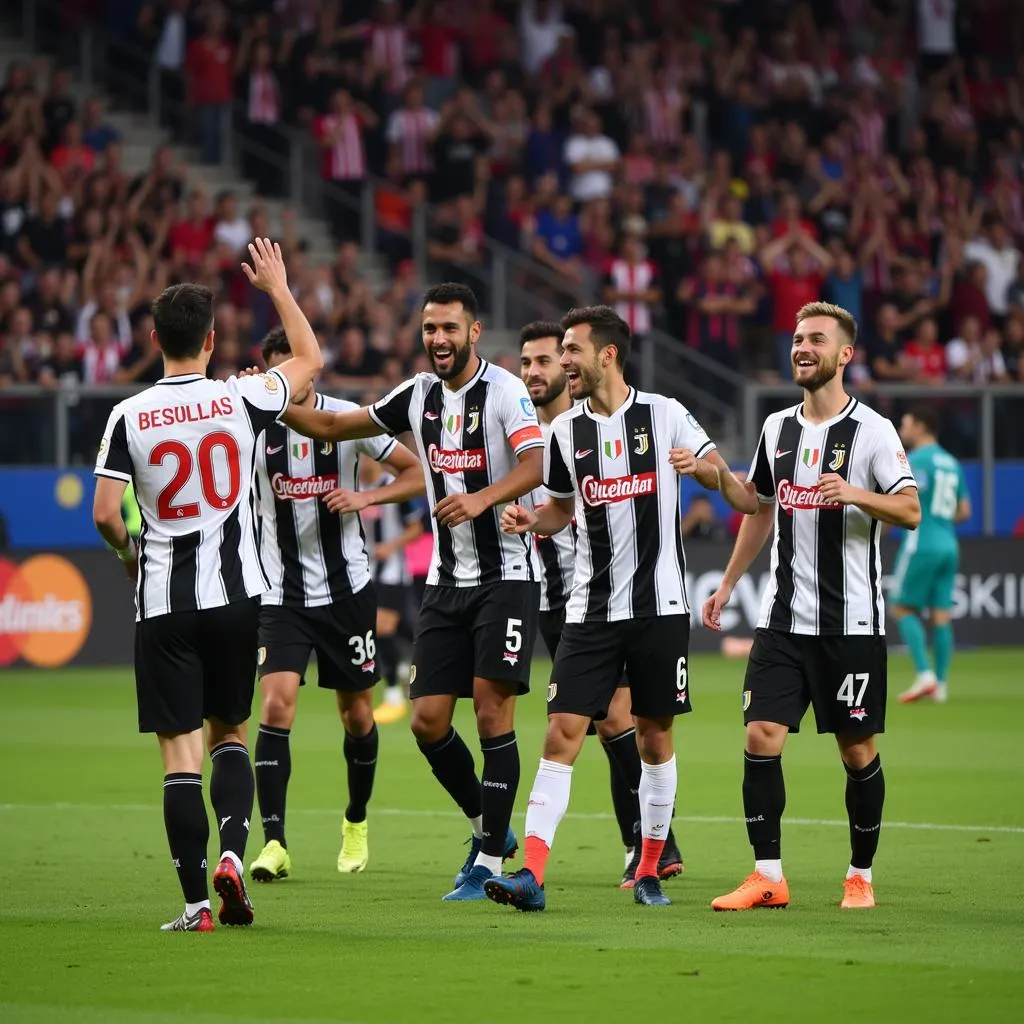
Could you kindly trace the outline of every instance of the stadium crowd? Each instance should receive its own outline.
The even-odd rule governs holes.
[[[79,0],[65,6],[65,29],[91,17],[124,42],[118,70],[144,79],[152,63],[160,68],[165,125],[196,143],[209,164],[221,158],[223,111],[231,108],[246,146],[243,169],[261,196],[244,209],[236,196],[189,187],[169,148],[156,149],[148,172],[132,178],[122,170],[121,138],[105,121],[101,98],[76,94],[61,63],[45,75],[30,61],[10,65],[0,104],[0,383],[152,382],[161,364],[149,341],[148,300],[168,283],[186,279],[206,282],[218,293],[216,375],[224,376],[253,361],[254,345],[274,320],[273,310],[238,272],[247,239],[266,230],[265,198],[282,194],[280,126],[298,127],[320,147],[323,178],[336,189],[327,208],[339,249],[332,265],[310,266],[287,215],[283,235],[294,287],[317,330],[328,362],[327,387],[376,392],[424,366],[413,318],[421,285],[409,256],[413,208],[432,203],[428,247],[433,275],[478,285],[490,237],[544,265],[554,280],[616,304],[640,337],[655,326],[727,366],[766,379],[785,375],[794,310],[815,297],[832,299],[858,316],[864,340],[849,382],[865,389],[877,381],[998,383],[1024,380],[1024,7],[1009,0],[839,0],[825,5],[779,0],[649,0],[418,0],[284,0],[217,4],[170,0],[163,4]],[[377,236],[393,273],[378,295],[359,274],[357,198],[373,187]]]

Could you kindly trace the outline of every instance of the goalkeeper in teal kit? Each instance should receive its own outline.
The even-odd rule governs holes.
[[[920,405],[903,415],[899,436],[910,451],[909,462],[919,489],[922,517],[919,529],[905,536],[898,553],[888,604],[917,671],[916,681],[899,699],[907,703],[929,697],[938,702],[946,701],[949,668],[955,646],[951,620],[955,579],[959,565],[959,547],[955,526],[970,517],[971,508],[962,468],[958,460],[938,444],[939,412],[934,406]],[[920,615],[928,610],[932,629],[932,651],[930,660],[925,627]]]

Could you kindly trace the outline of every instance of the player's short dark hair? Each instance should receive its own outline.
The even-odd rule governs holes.
[[[213,292],[207,287],[191,283],[182,283],[165,288],[151,304],[154,327],[161,349],[167,358],[177,360],[195,357],[201,352],[204,341],[213,326]]]
[[[933,436],[938,436],[941,428],[941,417],[939,409],[933,404],[921,402],[912,406],[907,410],[907,414],[923,426]]]
[[[292,351],[288,338],[282,326],[276,326],[266,333],[261,343],[261,348],[264,364],[268,363],[271,356],[278,354],[290,356]]]
[[[560,342],[564,332],[559,322],[540,320],[535,320],[522,327],[520,331],[519,342],[521,348],[527,343],[545,338],[552,337]]]
[[[631,345],[631,331],[627,322],[608,305],[594,305],[583,307],[571,308],[563,318],[560,325],[563,333],[576,326],[587,325],[591,330],[591,340],[599,351],[611,345],[615,345],[617,352],[616,361],[621,370],[624,366],[630,353]]]
[[[447,282],[428,288],[423,297],[422,308],[429,304],[446,304],[461,303],[471,321],[476,321],[479,317],[479,302],[473,290],[464,284],[452,282]]]
[[[835,304],[822,301],[817,301],[806,304],[798,310],[795,323],[799,324],[802,320],[813,317],[829,317],[836,320],[842,334],[846,335],[847,343],[852,346],[856,344],[858,329],[857,319],[847,310]]]

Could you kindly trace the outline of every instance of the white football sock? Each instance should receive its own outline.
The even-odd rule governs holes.
[[[872,881],[872,868],[856,868],[851,865],[848,870],[846,877],[848,879],[856,876],[860,876],[870,884]]]
[[[781,859],[755,860],[755,871],[770,881],[777,883],[781,882],[783,878],[782,863]]]
[[[573,767],[542,758],[530,793],[525,826],[525,835],[536,837],[551,849],[557,828],[567,809],[569,802]]]
[[[486,855],[481,851],[475,859],[473,866],[484,866],[488,868],[493,876],[502,874],[502,856]]]
[[[481,840],[483,836],[482,819],[482,814],[473,818],[469,819],[472,827],[474,837]]]
[[[210,902],[208,899],[194,903],[190,903],[186,902],[184,913],[185,917],[191,917],[198,913],[202,909],[210,910]]]
[[[668,761],[657,765],[641,762],[642,771],[638,794],[641,819],[641,838],[667,841],[676,796],[677,782],[676,760],[674,754]]]

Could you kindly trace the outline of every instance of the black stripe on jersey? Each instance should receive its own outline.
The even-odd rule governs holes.
[[[442,383],[438,381],[424,394],[421,430],[423,452],[425,457],[432,444],[442,449],[443,407]],[[449,527],[439,527],[437,531],[437,544],[439,564],[438,585],[455,585],[455,559],[453,539]],[[434,506],[447,495],[445,474],[433,471],[428,458],[424,467],[432,494]]]
[[[197,554],[202,538],[201,532],[197,531],[189,534],[170,537],[171,561],[168,598],[168,608],[174,612],[198,610],[197,585]]]
[[[349,596],[352,592],[343,551],[342,534],[342,517],[330,511],[323,500],[316,498],[317,527],[327,586],[333,602]],[[339,474],[340,463],[338,445],[334,443],[310,440],[313,450],[313,473],[317,476],[339,476],[338,486],[352,488],[352,482],[341,480]]]
[[[845,630],[846,581],[846,524],[847,514],[845,506],[837,509],[820,508],[817,513],[816,562],[818,629],[819,634],[842,634]],[[855,441],[860,422],[848,416],[828,428],[822,447],[821,473],[835,473],[846,481],[855,451]],[[837,469],[831,468],[838,461]]]
[[[139,535],[138,574],[137,594],[138,608],[140,618],[145,618],[146,601],[145,596],[147,579],[149,556],[146,549],[149,529],[147,521],[140,511],[141,526]]]
[[[221,569],[220,574],[226,599],[228,603],[244,599],[246,595],[240,550],[242,537],[238,504],[237,503],[222,525],[219,553]]]
[[[305,602],[302,567],[299,552],[298,533],[294,515],[294,502],[277,500],[275,494],[275,535],[282,566],[282,604],[304,606]],[[273,424],[264,431],[262,442],[265,446],[265,458],[268,481],[272,481],[275,475],[279,473],[285,478],[290,477],[288,440],[286,427],[279,424]]]
[[[491,506],[472,521],[472,528],[480,583],[501,579],[501,540],[496,507]],[[481,378],[465,394],[463,407],[460,446],[463,450],[482,448],[486,452],[486,433],[488,412],[487,403],[489,383]],[[463,472],[466,493],[475,493],[488,487],[491,482],[491,467],[487,464],[483,469]],[[471,418],[477,421],[476,429],[471,434],[469,430]],[[478,412],[480,416],[470,417],[470,410]]]
[[[647,617],[658,615],[657,586],[657,564],[661,541],[660,527],[659,496],[656,488],[650,495],[633,498],[631,502],[634,519],[636,565],[631,584],[631,604],[633,617]],[[631,474],[653,473],[657,482],[658,469],[652,409],[648,404],[634,402],[625,412],[623,419],[627,464]]]
[[[871,612],[871,627],[873,635],[880,635],[882,631],[878,613],[879,593],[879,585],[878,574],[879,558],[876,549],[881,522],[872,517],[870,525],[868,543],[868,579],[870,592]]]
[[[789,632],[792,628],[793,618],[794,584],[793,562],[794,558],[794,532],[793,515],[777,503],[776,516],[778,563],[775,580],[776,591],[769,616],[768,628]],[[782,421],[776,445],[776,453],[765,451],[769,459],[778,453],[785,453],[774,459],[773,468],[776,495],[780,480],[792,481],[795,475],[802,433],[802,428],[794,413]]]
[[[612,551],[609,520],[606,505],[591,506],[583,501],[586,529],[591,555],[591,579],[589,583],[584,621],[607,618],[611,594],[611,573]],[[602,479],[600,452],[601,443],[596,422],[586,415],[577,415],[571,421],[569,457],[575,459],[577,480],[581,483],[588,477]],[[586,452],[582,458],[577,458],[577,453]]]
[[[543,537],[537,536],[537,549],[544,567],[544,581],[549,609],[555,611],[562,609],[565,605],[568,597],[566,591],[556,543],[551,537]]]

